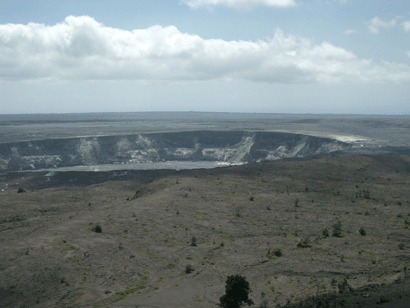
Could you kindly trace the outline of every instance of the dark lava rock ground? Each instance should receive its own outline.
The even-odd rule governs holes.
[[[44,172],[1,174],[0,212],[0,307],[215,307],[224,291],[225,280],[228,275],[242,274],[250,283],[255,308],[265,302],[265,307],[314,307],[320,300],[332,307],[409,307],[410,289],[409,273],[410,263],[410,156],[371,156],[344,154],[307,160],[277,161],[206,170],[166,171],[134,171],[126,173],[59,173],[47,177]],[[193,266],[193,272],[186,271],[188,265]],[[17,193],[19,186],[27,192]],[[329,236],[324,235],[323,229],[328,229]]]

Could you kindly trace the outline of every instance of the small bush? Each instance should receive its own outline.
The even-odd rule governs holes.
[[[338,220],[332,227],[332,236],[335,237],[342,237],[342,233],[341,222]]]
[[[309,237],[304,237],[304,239],[303,237],[297,245],[298,248],[306,248],[310,247],[310,244]]]
[[[102,233],[102,229],[100,225],[98,223],[96,226],[92,228],[92,231],[98,233]]]
[[[252,195],[250,198],[249,196],[249,201],[254,201],[254,197]]]
[[[327,228],[323,229],[322,233],[322,237],[326,238],[329,237],[329,232]]]
[[[363,236],[367,235],[366,234],[366,232],[364,228],[362,226],[359,230],[359,234]]]
[[[270,248],[268,251],[266,255],[267,258],[271,260],[273,260],[277,258],[277,257],[281,257],[283,254],[280,248],[278,248],[276,249],[271,251]]]
[[[17,191],[17,193],[24,193],[27,191],[21,187],[19,187]]]
[[[299,205],[299,199],[296,199],[295,202],[295,207],[298,207]]]
[[[400,243],[398,246],[400,250],[404,250],[405,248],[405,247],[404,243]]]
[[[188,274],[192,273],[195,269],[194,268],[192,265],[188,264],[189,265],[186,265],[185,269],[185,273]]]
[[[390,302],[390,299],[387,297],[383,295],[378,299],[380,300],[376,303],[379,304],[386,303]]]
[[[331,282],[331,286],[334,290],[336,288],[337,284],[337,280],[334,278],[332,278]]]
[[[191,246],[197,246],[197,240],[195,236],[193,236],[191,240]]]
[[[351,288],[347,281],[346,277],[344,280],[344,281],[338,284],[339,293],[343,293],[351,290]]]

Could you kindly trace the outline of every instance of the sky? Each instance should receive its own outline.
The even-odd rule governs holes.
[[[406,0],[158,0],[34,0],[0,0],[0,114],[171,111],[243,112],[258,113],[410,114],[410,1]]]

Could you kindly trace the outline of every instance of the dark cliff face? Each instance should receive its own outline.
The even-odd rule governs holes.
[[[214,161],[232,163],[254,162],[264,160],[274,160],[286,158],[306,158],[319,155],[324,155],[350,148],[349,144],[332,139],[297,134],[269,132],[219,131],[195,131],[191,132],[161,133],[95,137],[86,137],[66,139],[52,139],[24,142],[0,144],[0,169],[5,171],[28,170],[89,165],[144,163],[167,161]]]

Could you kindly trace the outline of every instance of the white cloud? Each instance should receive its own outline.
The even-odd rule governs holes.
[[[204,39],[196,35],[182,33],[174,26],[164,27],[158,26],[130,31],[107,27],[87,16],[76,17],[70,16],[61,23],[51,26],[33,23],[25,25],[17,24],[0,25],[0,80],[140,80],[146,82],[164,81],[169,82],[226,79],[241,79],[259,82],[282,83],[373,83],[389,81],[400,82],[410,82],[410,69],[409,65],[384,62],[379,65],[370,60],[360,59],[351,52],[326,42],[318,45],[307,39],[284,35],[279,29],[271,39],[255,41],[226,41],[219,39]]]
[[[345,35],[349,35],[359,32],[357,30],[349,29],[345,31],[344,33]]]
[[[391,20],[387,22],[384,21],[377,17],[374,17],[371,21],[367,23],[369,28],[370,32],[374,34],[378,34],[381,27],[382,28],[391,28],[396,26],[397,24],[397,19],[400,17],[396,17]]]
[[[405,32],[410,32],[410,21],[405,21],[407,22],[403,22],[402,25]]]
[[[211,7],[220,5],[236,9],[250,9],[254,7],[260,6],[281,7],[288,7],[296,5],[295,0],[182,0],[182,4],[183,3],[187,4],[190,8]]]

